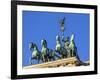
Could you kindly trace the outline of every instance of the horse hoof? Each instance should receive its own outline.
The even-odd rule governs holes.
[[[30,62],[30,65],[32,65],[32,62]]]

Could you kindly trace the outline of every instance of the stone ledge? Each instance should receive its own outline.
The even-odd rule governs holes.
[[[70,57],[72,58],[67,58],[54,61],[47,62],[38,64],[31,65],[29,66],[23,67],[24,69],[37,68],[43,68],[54,67],[63,66],[67,66],[68,65],[69,67],[69,63],[71,65],[76,65],[76,62],[79,60],[75,57]]]

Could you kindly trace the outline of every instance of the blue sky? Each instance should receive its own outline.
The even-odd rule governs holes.
[[[61,35],[61,33],[59,25],[59,20],[63,18],[64,17],[66,18],[65,23],[65,27],[66,29],[64,33],[65,39],[68,35],[70,38],[73,32],[75,35],[75,42],[78,50],[78,54],[81,60],[84,61],[89,60],[89,37],[90,33],[89,35],[90,22],[89,24],[90,18],[89,20],[90,15],[89,14],[75,13],[69,13],[65,12],[67,13],[55,12],[43,12],[27,11],[23,11],[22,15],[23,23],[23,32],[22,30],[23,36],[22,46],[23,48],[22,53],[23,57],[22,58],[23,66],[25,66],[29,65],[29,58],[31,57],[31,53],[29,49],[29,42],[33,42],[37,44],[39,50],[41,51],[41,39],[45,38],[47,40],[48,44],[48,48],[53,49],[54,51],[56,44],[56,35]],[[36,62],[34,59],[33,61],[34,65]]]

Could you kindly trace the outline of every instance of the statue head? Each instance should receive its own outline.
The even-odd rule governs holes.
[[[65,41],[68,42],[69,42],[69,36],[68,38],[67,36]]]
[[[41,40],[41,45],[45,47],[47,47],[47,41],[44,39]]]
[[[60,36],[58,34],[56,37],[57,42],[58,41],[60,41]]]

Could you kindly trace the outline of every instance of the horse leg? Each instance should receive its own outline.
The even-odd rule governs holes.
[[[47,61],[45,60],[45,56],[42,57],[43,62]]]
[[[48,55],[45,55],[45,62],[48,62],[49,60],[49,59]]]
[[[72,50],[72,57],[74,57],[74,50]]]
[[[55,61],[54,56],[50,56],[49,60],[50,58],[50,61],[54,61],[54,59]]]
[[[39,65],[39,61],[38,59],[38,63]]]
[[[39,65],[39,58],[37,56],[37,62]]]
[[[52,60],[55,61],[56,60],[55,57],[52,56]]]
[[[61,59],[61,56],[56,55],[57,58],[60,59]]]
[[[72,50],[70,50],[70,57],[72,57]]]
[[[42,60],[42,59],[40,55],[39,54],[38,61],[39,59],[39,64]]]
[[[29,61],[29,62],[32,66],[32,56]]]
[[[69,59],[70,55],[70,52],[69,50],[67,55],[69,56],[67,56]]]
[[[51,62],[51,57],[49,56],[50,57],[47,56],[48,63],[50,60]]]
[[[47,62],[48,60],[46,56],[44,56],[44,62]]]

